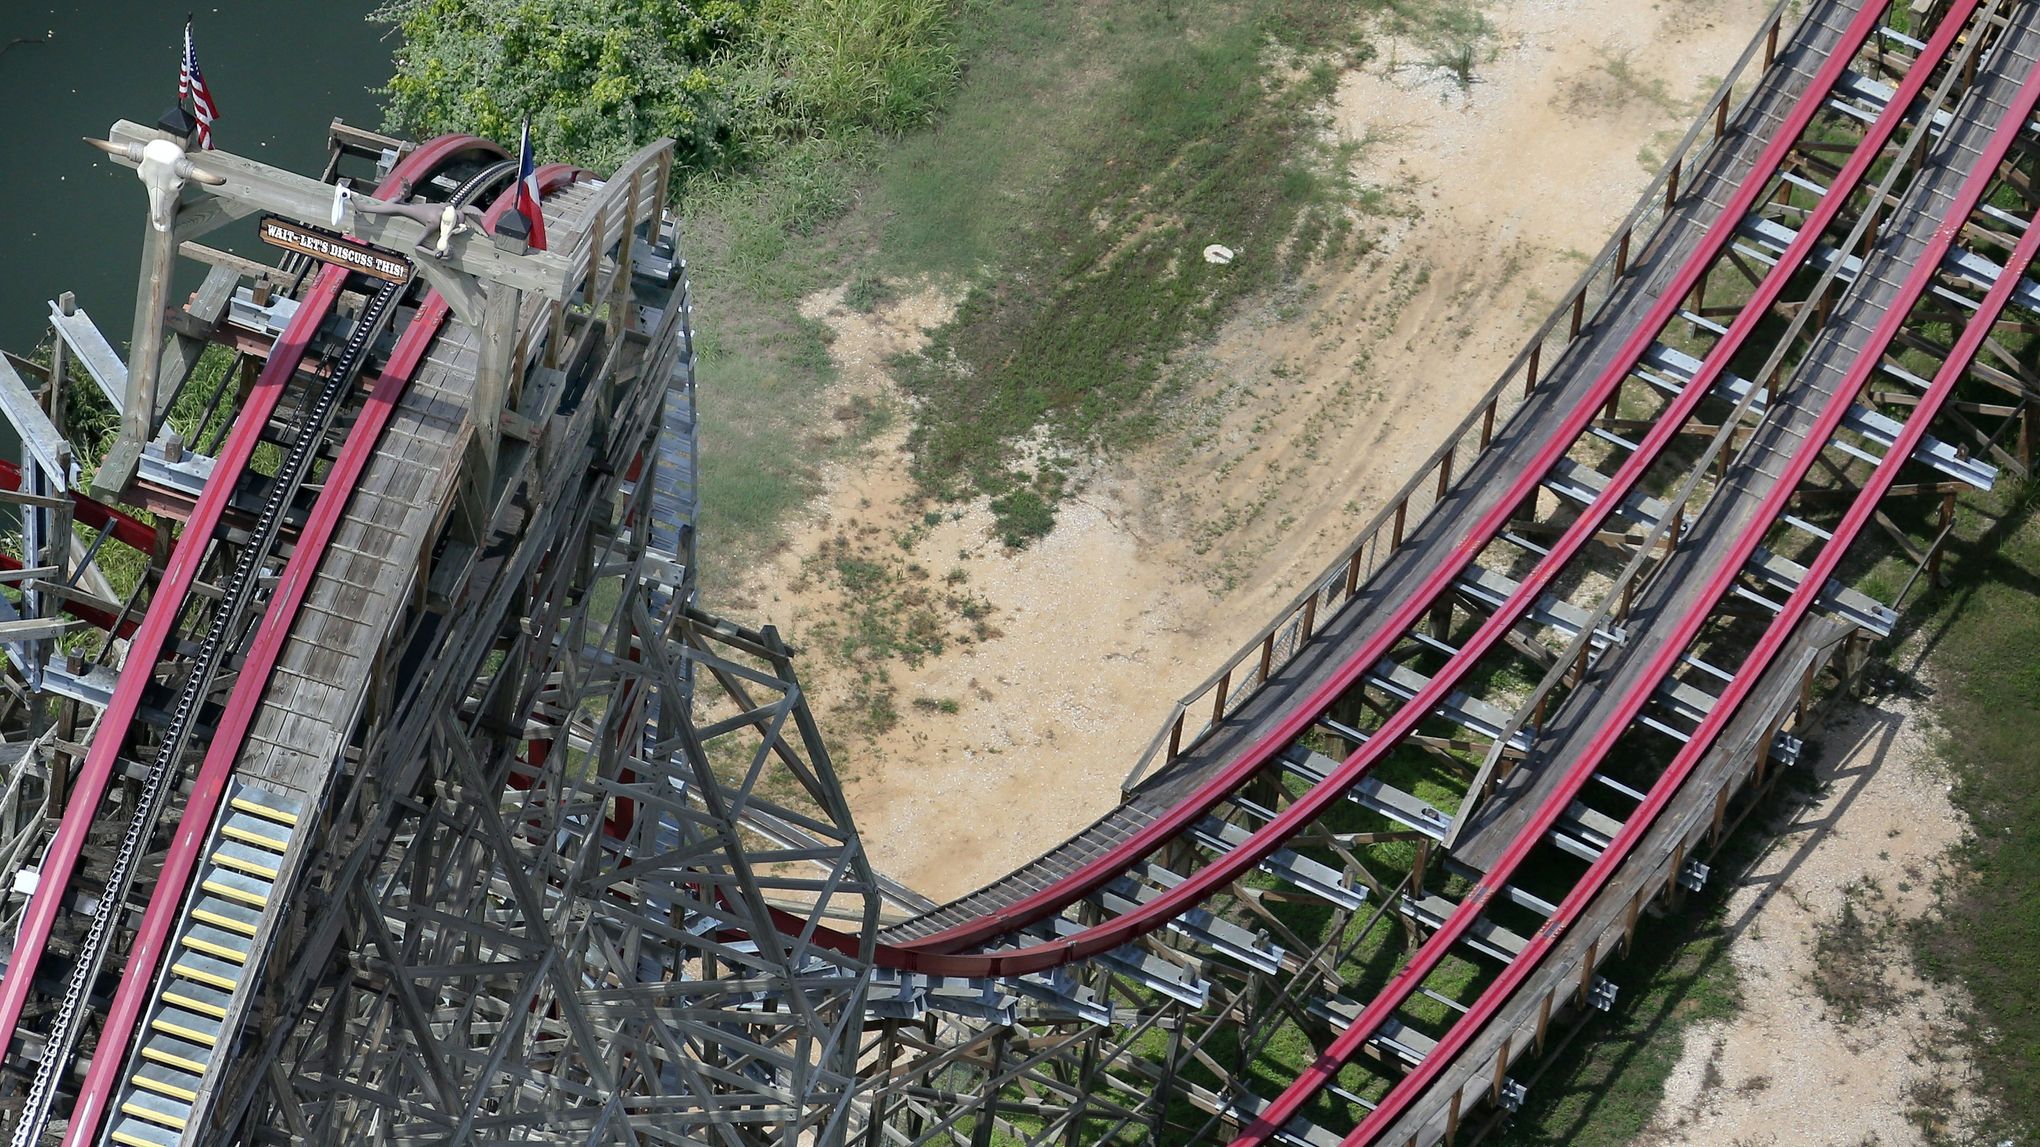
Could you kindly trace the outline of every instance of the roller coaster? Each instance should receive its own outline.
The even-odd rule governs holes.
[[[50,354],[0,364],[0,406],[23,444],[0,486],[21,517],[22,555],[0,561],[0,640],[7,652],[0,900],[0,1117],[16,1147],[289,1143],[1137,1144],[1308,1145],[1469,1143],[1519,1107],[1551,1050],[1621,991],[1601,971],[1644,923],[1708,881],[1711,852],[1784,771],[1902,615],[1858,587],[1869,533],[1890,533],[1920,579],[1933,576],[1958,491],[2032,474],[2034,406],[2040,7],[2029,0],[1819,1],[1772,13],[1625,222],[1493,389],[1320,577],[1167,716],[1110,813],[1000,881],[943,905],[873,871],[780,635],[704,613],[695,594],[695,368],[686,265],[666,199],[673,145],[656,142],[605,175],[558,164],[539,170],[550,249],[534,250],[513,215],[515,164],[491,141],[453,135],[414,145],[335,122],[318,179],[191,145],[188,123],[115,123],[101,149],[142,176],[153,203],[132,351],[125,365],[72,298],[50,304]],[[123,432],[86,482],[64,428],[80,374],[118,408]],[[259,214],[275,264],[204,246],[202,236]],[[144,569],[125,601],[99,569],[117,551]],[[444,206],[452,235],[435,227],[363,202]],[[165,305],[181,261],[205,268],[183,305]]]

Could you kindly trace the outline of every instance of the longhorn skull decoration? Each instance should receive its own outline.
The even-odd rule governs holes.
[[[155,231],[170,232],[178,194],[188,180],[216,187],[226,182],[224,177],[206,170],[193,163],[181,146],[167,139],[156,139],[143,143],[116,144],[88,137],[86,141],[99,150],[138,164],[138,175],[147,188],[150,200],[150,222]]]

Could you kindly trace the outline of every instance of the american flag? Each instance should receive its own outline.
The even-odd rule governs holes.
[[[190,98],[197,125],[201,149],[213,149],[212,125],[218,114],[212,95],[204,79],[196,56],[191,22],[188,18],[185,28],[179,85],[179,101]]]

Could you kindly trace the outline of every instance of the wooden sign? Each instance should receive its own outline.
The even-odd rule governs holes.
[[[411,261],[401,255],[351,240],[327,231],[302,225],[273,215],[264,215],[259,222],[260,238],[266,243],[304,254],[316,259],[396,283],[408,282],[413,272]]]

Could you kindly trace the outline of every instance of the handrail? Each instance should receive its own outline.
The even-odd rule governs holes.
[[[1556,362],[1592,322],[1629,268],[1631,251],[1651,243],[1676,200],[1687,160],[1703,165],[1740,111],[1733,89],[1761,48],[1766,70],[1774,60],[1789,0],[1779,0],[1614,234],[1490,388],[1389,501],[1307,587],[1215,671],[1178,700],[1121,785],[1128,796],[1157,763],[1166,766],[1217,728],[1223,717],[1258,692],[1271,676],[1292,661],[1314,632],[1317,613],[1343,606],[1453,486],[1454,479],[1467,473],[1496,436],[1496,424],[1519,410],[1541,383],[1538,372],[1547,344],[1563,321],[1569,327],[1549,361]],[[1185,738],[1185,719],[1192,710],[1209,706],[1215,718]],[[1477,423],[1481,426],[1479,444],[1464,465],[1454,465],[1458,451]],[[1587,315],[1588,298],[1598,278],[1612,267],[1605,292]],[[1410,508],[1426,485],[1436,486],[1434,498],[1411,519]],[[1242,666],[1258,657],[1250,686],[1231,688]],[[1506,413],[1501,403],[1521,377],[1522,396]],[[1695,154],[1695,144],[1711,123],[1712,134]],[[1295,626],[1293,640],[1280,640],[1282,630]],[[1387,531],[1390,541],[1385,550],[1376,545]]]

